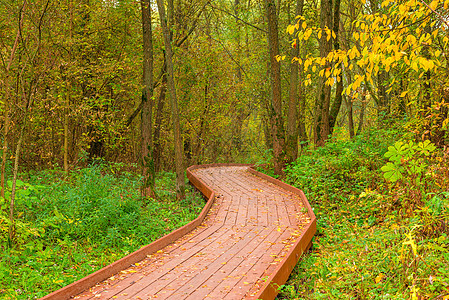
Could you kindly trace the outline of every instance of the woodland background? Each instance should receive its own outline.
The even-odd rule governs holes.
[[[419,296],[418,287],[423,295],[444,296],[448,286],[447,255],[448,172],[447,163],[449,91],[448,47],[449,37],[449,1],[407,0],[403,1],[301,0],[194,0],[142,1],[120,0],[5,0],[0,3],[0,76],[1,206],[0,223],[2,259],[0,266],[0,296],[25,298],[31,295],[44,295],[52,285],[70,283],[71,276],[81,276],[120,256],[124,247],[129,251],[157,237],[155,227],[145,227],[151,218],[157,228],[156,210],[178,211],[179,216],[169,220],[173,225],[159,228],[159,234],[188,221],[201,206],[201,200],[185,185],[184,170],[188,165],[221,162],[257,163],[266,172],[301,187],[319,208],[321,232],[316,241],[322,255],[308,257],[304,266],[323,264],[329,270],[328,246],[348,230],[371,230],[376,226],[384,230],[376,244],[391,238],[391,245],[406,243],[413,251],[406,255],[397,251],[397,269],[378,270],[367,260],[366,266],[374,284],[392,284],[389,294]],[[323,269],[284,288],[295,297],[321,292],[325,295],[341,292],[372,298],[362,279],[340,289],[328,276]],[[358,213],[349,227],[328,228],[325,223],[351,222],[342,210],[355,204]],[[418,256],[416,245],[429,240],[434,247]],[[65,264],[46,270],[62,252]],[[103,254],[95,245],[114,248],[111,255]],[[419,276],[420,263],[435,266]],[[70,274],[60,279],[52,278],[61,268]],[[19,277],[12,271],[20,265],[25,268]],[[112,218],[92,223],[97,217],[106,214]],[[87,206],[73,206],[73,199],[80,199]],[[74,243],[87,257],[72,251]],[[383,227],[388,219],[398,227]],[[116,208],[113,201],[123,201],[124,207]],[[116,225],[113,216],[125,216]],[[339,258],[349,257],[354,253],[344,252]],[[37,252],[34,265],[28,259]],[[82,273],[72,266],[82,266]],[[399,277],[400,288],[394,284]]]

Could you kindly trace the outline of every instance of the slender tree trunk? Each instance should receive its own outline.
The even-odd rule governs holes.
[[[284,134],[283,129],[282,108],[281,87],[280,68],[280,64],[276,58],[279,54],[279,45],[278,30],[276,8],[274,0],[265,0],[266,11],[268,22],[268,43],[270,59],[271,99],[271,105],[269,113],[270,118],[274,121],[271,130],[273,142],[274,172],[277,175],[283,175],[283,169],[285,162],[283,155],[284,145]]]
[[[164,73],[162,79],[159,97],[157,107],[155,123],[153,151],[153,155],[155,172],[157,173],[161,171],[161,166],[162,144],[160,138],[162,123],[163,109],[165,101],[166,94],[167,82],[166,68],[164,68]]]
[[[9,246],[12,247],[14,238],[15,226],[14,210],[15,208],[15,200],[16,186],[18,170],[21,147],[23,139],[23,135],[25,124],[21,127],[19,139],[16,148],[15,154],[13,174],[12,185],[11,190],[10,201],[9,222],[10,220],[9,229]],[[26,122],[26,118],[25,121],[23,122]]]
[[[142,195],[145,197],[154,197],[155,179],[154,161],[152,156],[153,152],[152,147],[152,119],[153,97],[153,54],[151,16],[151,4],[150,0],[141,0],[142,19],[143,39],[143,50],[144,54],[143,65],[143,86],[142,97],[141,126],[141,152],[142,174],[144,178],[144,183],[142,189]]]
[[[66,175],[68,175],[69,171],[68,160],[68,146],[69,122],[69,118],[68,113],[69,115],[70,95],[70,86],[71,85],[67,84],[67,89],[66,93],[67,93],[66,97],[66,101],[64,109],[64,143],[63,150],[64,170]]]
[[[353,111],[353,106],[352,101],[350,98],[349,101],[346,95],[344,97],[347,109],[348,109],[348,129],[351,140],[353,138],[355,134],[354,132],[354,128]]]
[[[332,134],[340,109],[342,101],[343,83],[343,73],[337,78],[335,99],[330,110],[329,119],[329,130],[330,134]],[[341,0],[335,0],[334,13],[334,18],[333,22],[334,22],[333,30],[336,36],[334,40],[334,50],[338,51],[340,49],[339,36],[340,12],[340,6]],[[341,68],[341,63],[338,63],[337,68]]]
[[[12,107],[10,103],[10,76],[9,72],[19,43],[20,37],[20,30],[18,30],[10,55],[8,63],[5,70],[6,76],[4,83],[5,94],[4,105],[5,105],[4,112],[4,116],[3,139],[3,145],[1,169],[0,190],[0,196],[4,198],[5,196],[5,190],[6,174],[5,176],[6,168],[6,164],[8,148],[8,139],[10,120],[10,108]],[[22,7],[20,16],[19,27],[23,26],[22,25],[23,19],[23,9],[26,3],[25,1]]]
[[[422,138],[424,140],[431,140],[438,145],[440,141],[432,138],[433,133],[438,130],[432,130],[432,118],[429,117],[432,113],[431,109],[432,103],[431,77],[431,72],[429,70],[424,73],[424,80],[423,85],[424,93],[421,108],[422,112],[421,117],[424,122],[424,132]],[[422,55],[427,59],[431,59],[430,52],[430,48],[427,44],[426,46],[422,48]],[[425,28],[425,32],[429,34],[432,32],[429,24]]]
[[[174,135],[175,161],[177,180],[177,198],[182,200],[185,196],[185,182],[184,177],[183,154],[183,147],[179,119],[178,105],[177,101],[176,90],[174,79],[173,63],[172,58],[173,57],[170,38],[170,33],[167,22],[163,0],[157,0],[157,3],[164,37],[165,53],[165,59],[167,67],[167,73],[168,87],[171,106],[173,127]]]
[[[303,97],[301,89],[301,85],[299,73],[299,64],[296,62],[292,62],[290,66],[290,77],[289,100],[288,116],[287,120],[286,151],[287,161],[292,162],[296,160],[298,155],[298,104],[301,103],[301,98]],[[291,50],[291,58],[298,57],[300,56],[300,46],[297,41],[294,46]],[[295,15],[302,15],[303,13],[304,0],[298,0],[296,7]],[[297,30],[295,30],[294,34],[296,37]]]
[[[4,110],[5,121],[3,131],[3,138],[4,136],[3,145],[2,155],[1,174],[1,189],[0,196],[5,199],[5,184],[6,178],[5,174],[6,170],[6,163],[8,148],[8,137],[10,120],[9,117],[9,99],[6,99],[5,104],[5,112]],[[9,88],[5,85],[5,88]],[[5,93],[8,94],[8,92]]]
[[[361,108],[359,116],[359,121],[357,129],[356,135],[358,135],[362,132],[364,120],[364,116],[366,107],[366,88],[364,88],[363,91],[361,104]]]
[[[378,108],[378,114],[379,122],[389,116],[389,97],[386,91],[388,87],[386,83],[388,75],[385,71],[380,70],[378,73],[377,77],[378,93],[378,99],[379,99],[377,104]]]
[[[69,170],[68,158],[69,154],[69,119],[70,99],[71,89],[70,80],[68,76],[66,76],[66,96],[65,103],[63,111],[64,115],[64,123],[63,121],[64,130],[63,153],[64,169],[66,176],[68,176]],[[72,58],[73,33],[73,5],[71,0],[69,2],[69,43],[69,57]]]
[[[323,146],[327,140],[330,133],[329,126],[329,110],[330,102],[331,86],[326,83],[326,78],[324,75],[319,78],[318,95],[316,106],[315,128],[314,133],[314,141],[316,146]],[[331,29],[332,23],[332,0],[321,0],[320,19],[321,32],[320,47],[320,57],[326,57],[331,50],[332,44],[332,38],[328,39],[327,35],[324,29],[327,28]],[[325,70],[331,68],[330,62],[326,62],[324,68]]]

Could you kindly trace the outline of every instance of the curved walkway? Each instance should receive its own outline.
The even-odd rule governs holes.
[[[311,239],[315,231],[315,217],[302,192],[263,174],[257,172],[245,165],[206,165],[190,167],[188,171],[189,178],[205,195],[210,196],[210,208],[201,224],[190,232],[131,266],[123,270],[74,297],[74,299],[273,299],[277,293],[277,286],[284,283],[300,256],[310,245]]]

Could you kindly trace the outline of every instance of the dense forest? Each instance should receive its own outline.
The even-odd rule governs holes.
[[[200,196],[186,184],[184,172],[187,165],[223,162],[255,163],[259,169],[303,189],[316,211],[319,229],[310,253],[298,265],[289,282],[280,288],[280,298],[449,299],[449,164],[449,118],[449,0],[432,0],[323,0],[319,1],[289,0],[139,0],[5,0],[0,2],[0,132],[1,151],[0,240],[0,299],[29,299],[42,296],[115,260],[194,218],[203,204]]]

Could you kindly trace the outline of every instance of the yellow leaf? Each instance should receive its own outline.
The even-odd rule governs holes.
[[[324,58],[321,58],[320,63],[320,65],[324,66],[326,63],[326,58],[322,57]]]
[[[318,32],[318,39],[321,39],[322,33],[322,32],[320,29]]]
[[[287,34],[288,32],[291,36],[293,34],[295,30],[295,26],[291,25],[290,25],[288,26],[287,27]]]
[[[382,279],[386,276],[382,273],[380,273],[376,276],[375,281],[377,283],[378,283],[382,281]]]
[[[308,39],[312,33],[313,32],[311,28],[307,28],[307,29],[304,33],[304,40],[308,40]]]
[[[307,25],[307,24],[304,20],[302,23],[302,28],[305,29],[306,29]]]
[[[333,77],[331,77],[327,79],[325,84],[329,86],[332,86],[333,85],[335,81]]]
[[[405,95],[409,92],[407,91],[403,91],[405,92],[402,92],[400,96],[401,98],[407,96]]]
[[[433,10],[435,10],[437,8],[438,4],[439,1],[437,0],[432,1],[429,5],[429,7]]]
[[[316,67],[315,64],[312,68],[312,72],[315,72],[316,71]]]
[[[440,30],[437,29],[433,31],[432,34],[434,37],[435,39],[438,34],[438,31]]]
[[[412,35],[408,35],[406,39],[406,40],[412,48],[413,47],[417,44],[417,38],[416,40],[415,36]]]

